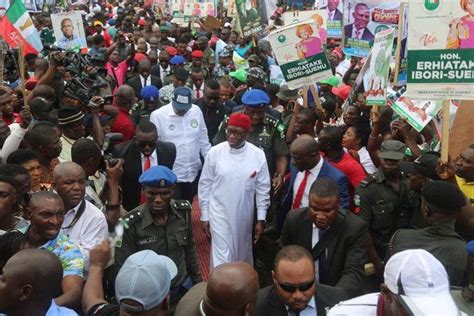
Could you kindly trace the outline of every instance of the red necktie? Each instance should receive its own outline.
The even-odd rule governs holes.
[[[146,156],[145,159],[146,159],[144,164],[143,171],[144,172],[151,168],[151,161],[150,156]],[[140,200],[140,204],[143,204],[145,202],[146,198],[143,192],[141,194]]]
[[[308,177],[310,173],[310,171],[306,169],[304,177],[298,188],[296,195],[294,199],[293,205],[293,209],[301,208],[300,207],[301,201],[304,193],[307,182]]]
[[[196,99],[199,99],[201,97],[200,90],[201,89],[196,89]]]

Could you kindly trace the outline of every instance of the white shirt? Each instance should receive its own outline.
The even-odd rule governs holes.
[[[308,176],[306,185],[300,205],[300,207],[307,207],[309,202],[308,203],[309,191],[312,184],[317,178],[322,167],[323,163],[323,159],[321,158],[317,165],[310,170],[309,169],[310,173]],[[296,195],[299,187],[304,178],[305,172],[306,171],[302,171],[297,173],[293,186],[293,197],[292,201],[294,201]]]
[[[158,165],[157,155],[156,154],[156,150],[154,150],[150,156],[150,168]],[[141,160],[142,172],[146,171],[144,170],[146,159],[145,155],[142,154],[144,153],[140,153],[141,156]]]
[[[314,297],[314,295],[308,303],[307,307],[298,314],[301,316],[317,316],[317,313],[316,306]],[[293,316],[295,315],[294,312],[290,311],[289,307],[285,305],[285,308],[286,306],[288,316]]]
[[[175,113],[171,103],[152,112],[150,116],[150,122],[155,124],[161,140],[174,143],[176,147],[176,158],[173,167],[173,171],[176,175],[179,182],[193,182],[197,176],[199,171],[202,167],[200,154],[205,158],[211,146],[209,141],[206,127],[202,112],[198,106],[193,104],[189,111],[184,116],[180,116]]]
[[[146,86],[151,85],[151,77],[149,76],[146,78],[141,75],[139,75],[142,87],[142,88]]]
[[[161,65],[159,65],[160,73],[160,77],[163,83],[165,78],[168,74],[172,73],[171,72],[171,68],[168,64],[168,66],[165,70]]]
[[[370,157],[370,155],[366,147],[364,146],[358,150],[359,160],[361,164],[367,173],[368,174],[370,175],[374,173],[377,169],[373,163]]]
[[[197,88],[193,83],[193,98],[195,99],[202,98],[204,93],[204,83],[203,85],[202,83],[200,88]],[[198,98],[197,94],[197,90],[199,90],[200,95],[199,96]]]
[[[60,232],[66,235],[79,246],[84,256],[86,262],[85,266],[88,267],[89,252],[93,247],[100,243],[105,239],[108,238],[108,228],[105,216],[100,210],[91,203],[86,201],[86,206],[84,212],[77,222],[71,228],[67,228],[73,220],[82,202],[77,205],[77,206],[70,210],[65,214],[64,221]]]
[[[371,293],[362,296],[356,297],[352,299],[345,301],[339,303],[329,310],[328,316],[369,316],[376,315],[377,305],[379,293]]]

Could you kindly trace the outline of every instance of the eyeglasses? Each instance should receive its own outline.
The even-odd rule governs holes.
[[[298,289],[300,292],[304,292],[308,290],[314,285],[315,281],[314,279],[310,281],[302,284],[300,285],[294,285],[279,283],[278,281],[278,284],[285,292],[292,293],[296,292]]]

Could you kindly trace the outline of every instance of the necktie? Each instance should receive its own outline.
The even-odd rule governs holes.
[[[304,177],[298,188],[297,192],[294,199],[293,205],[293,209],[296,209],[300,207],[301,202],[304,192],[307,182],[308,177],[310,173],[310,171],[306,169]]]
[[[196,88],[196,98],[199,99],[201,97],[200,90],[199,88]]]
[[[356,30],[355,33],[357,39],[360,39],[361,33],[361,31],[360,30]]]
[[[323,276],[326,275],[327,262],[326,253],[326,249],[324,249],[318,259],[319,269],[319,276]],[[326,231],[325,229],[318,229],[318,234],[319,238],[318,242],[320,242],[323,236]]]
[[[144,82],[143,87],[146,87],[147,85],[147,78],[144,78]]]
[[[333,19],[333,12],[329,12],[329,15],[328,20],[332,21]]]
[[[147,171],[151,166],[151,161],[150,156],[146,156],[145,159],[146,159],[144,163],[143,170],[143,172]],[[140,204],[143,204],[145,202],[146,198],[143,192],[141,194],[140,200]]]

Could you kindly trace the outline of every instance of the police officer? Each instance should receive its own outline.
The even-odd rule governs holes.
[[[176,303],[187,291],[192,285],[202,281],[197,259],[191,224],[191,215],[192,205],[186,200],[171,200],[177,179],[176,175],[168,168],[164,166],[154,166],[140,176],[139,180],[147,201],[133,210],[120,220],[124,228],[122,239],[117,242],[115,248],[115,265],[114,270],[116,274],[129,256],[139,251],[148,249],[154,251],[158,254],[167,256],[172,259],[178,268],[178,275],[172,280],[171,289],[171,304]]]
[[[383,262],[386,252],[388,243],[394,232],[400,228],[404,228],[408,227],[413,213],[413,209],[411,203],[409,181],[403,175],[400,170],[399,163],[403,159],[406,146],[399,141],[393,140],[386,140],[381,145],[379,153],[379,157],[381,161],[381,165],[375,173],[362,181],[355,191],[354,202],[358,215],[369,224],[369,228],[371,239],[369,242],[369,257],[374,265],[377,273],[381,276],[383,271]]]
[[[145,122],[149,122],[150,116],[152,112],[158,108],[159,102],[159,90],[154,86],[150,85],[142,88],[141,93],[142,100],[141,100],[132,108],[131,113],[131,117],[136,126],[141,123]]]
[[[251,117],[252,128],[248,136],[247,141],[262,149],[266,156],[269,168],[270,174],[273,174],[273,187],[274,191],[279,191],[283,183],[283,175],[285,175],[287,170],[289,150],[285,140],[285,129],[281,121],[268,113],[267,109],[271,99],[265,91],[258,89],[253,89],[246,92],[242,97],[243,107],[241,111]],[[228,117],[225,117],[213,141],[214,145],[222,142],[226,140],[225,131],[227,127],[227,121]]]

